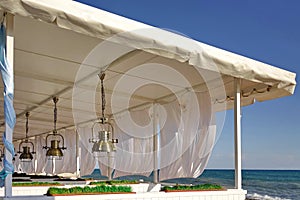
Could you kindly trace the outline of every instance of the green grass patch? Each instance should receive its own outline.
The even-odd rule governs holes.
[[[132,184],[136,184],[140,183],[136,180],[110,180],[108,181],[103,181],[91,182],[90,185],[119,185]]]
[[[129,186],[116,186],[100,185],[98,186],[92,187],[88,186],[82,187],[61,188],[51,187],[48,189],[47,194],[48,196],[63,195],[71,194],[72,195],[89,194],[96,193],[94,194],[101,193],[130,193],[132,192],[132,188]]]
[[[200,185],[194,185],[190,186],[182,185],[168,186],[164,186],[162,189],[162,191],[185,191],[185,190],[189,191],[193,191],[210,190],[224,190],[224,188],[222,186],[214,184],[202,184]]]
[[[14,182],[13,181],[12,186],[58,186],[62,185],[61,183],[55,182]]]

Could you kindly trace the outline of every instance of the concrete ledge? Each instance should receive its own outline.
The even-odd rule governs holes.
[[[15,196],[37,196],[35,195],[41,196],[47,193],[48,188],[50,187],[67,188],[76,186],[80,186],[82,187],[86,185],[74,185],[58,186],[52,185],[54,186],[28,186],[30,187],[22,186],[19,187],[17,186],[12,187],[12,195]],[[4,196],[4,188],[1,188],[0,191],[0,196]]]
[[[24,186],[20,187],[16,187],[16,186],[12,188],[12,192],[13,196],[24,196],[28,195],[33,196],[37,195],[40,196],[46,194],[47,191],[49,187],[55,187],[64,188],[68,188],[77,186],[82,187],[87,186],[85,185],[66,185],[64,186],[38,186],[26,187]],[[132,187],[132,191],[138,193],[155,192],[159,192],[161,187],[161,185],[159,184],[139,183],[141,184],[128,184],[128,186]],[[0,196],[4,196],[4,191],[2,187],[0,190]]]
[[[89,200],[93,200],[97,199],[102,200],[142,200],[245,200],[245,198],[247,191],[243,190],[230,189],[226,191],[212,191],[190,192],[175,192],[171,193],[159,192],[149,192],[145,193],[127,194],[118,194],[96,195],[88,195],[66,196],[58,196],[54,197],[44,196],[14,196],[9,198],[1,197],[0,196],[0,200],[40,200],[83,200],[81,199]]]
[[[40,196],[46,194],[47,190],[48,190],[49,186],[37,186],[27,187],[24,186],[20,187],[12,187],[12,195],[15,196],[23,196],[21,197],[28,196],[34,196],[38,195]],[[4,196],[4,190],[5,189],[1,188],[0,193],[1,196]]]

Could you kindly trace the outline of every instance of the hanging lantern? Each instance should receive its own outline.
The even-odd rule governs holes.
[[[63,156],[63,154],[62,150],[64,150],[68,148],[64,147],[64,138],[61,134],[57,133],[56,125],[57,121],[57,106],[58,98],[54,96],[53,101],[55,105],[54,110],[54,128],[52,133],[47,135],[46,138],[46,146],[42,147],[45,149],[47,149],[46,156],[47,156],[49,160],[61,160]],[[48,146],[48,142],[50,139],[50,147]],[[60,145],[61,142],[61,147]]]
[[[116,143],[119,141],[116,139],[110,139],[110,136],[113,135],[113,126],[109,123],[107,118],[102,118],[100,119],[94,123],[92,130],[92,139],[89,140],[89,142],[94,143],[92,149],[92,151],[95,157],[98,157],[104,155],[100,153],[106,153],[115,152],[116,150],[114,143]],[[99,125],[100,127],[100,129],[97,136],[95,136],[94,129],[95,125]]]
[[[114,133],[113,132],[113,127],[111,123],[109,123],[108,118],[105,117],[105,93],[104,89],[103,82],[105,75],[104,71],[103,72],[99,74],[99,76],[101,83],[101,90],[102,110],[102,115],[99,119],[99,120],[94,123],[92,129],[92,137],[89,141],[90,143],[94,143],[92,149],[92,151],[95,157],[102,156],[103,154],[101,153],[108,153],[115,152],[116,150],[114,143],[117,143],[118,141],[117,139],[113,139],[109,138],[112,137]],[[100,131],[98,131],[98,135],[96,136],[95,137],[94,130],[95,125],[99,125],[100,127]]]
[[[33,158],[33,154],[37,153],[34,150],[34,144],[30,141],[28,139],[28,124],[29,112],[26,112],[25,117],[26,115],[26,135],[25,140],[21,141],[21,143],[19,145],[19,149],[18,153],[20,154],[19,158],[21,162],[31,162]],[[21,151],[21,146],[23,149],[22,153]],[[30,151],[30,147],[32,147],[32,151]]]

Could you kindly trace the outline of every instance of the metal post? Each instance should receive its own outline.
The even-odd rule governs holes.
[[[35,176],[37,173],[37,163],[38,165],[37,160],[37,153],[36,151],[34,158],[34,170]],[[34,143],[36,149],[37,145],[37,137],[33,137],[35,138],[35,145]]]
[[[76,130],[76,177],[79,178],[80,176],[80,159],[81,149],[79,147],[79,134],[76,128],[75,132]]]
[[[112,180],[112,174],[113,168],[112,164],[113,166],[112,161],[112,156],[113,152],[108,152],[107,155],[107,172],[108,180]],[[112,138],[114,138],[114,131],[111,130],[111,134],[111,138],[110,138],[110,135],[108,138],[109,138],[111,139]],[[103,118],[105,118],[104,115],[104,110],[103,113]],[[111,121],[110,121],[111,119],[109,119],[109,123],[111,123]]]
[[[6,42],[7,48],[6,46],[7,58],[8,62],[10,67],[13,69],[14,65],[13,60],[14,62],[14,17],[13,15],[8,13],[6,17],[6,32],[7,30]],[[12,174],[9,174],[5,179],[5,197],[11,197],[12,195]],[[6,132],[6,138],[8,141],[8,142],[12,143],[12,134],[10,128],[6,126],[5,130]],[[13,156],[6,148],[5,151],[5,156],[8,162],[12,163],[12,160]]]
[[[157,128],[158,122],[157,110],[157,106],[155,103],[153,106],[153,139],[153,162],[154,166],[153,171],[153,183],[157,183],[159,182],[158,167],[158,126]]]
[[[242,189],[242,183],[241,156],[241,98],[240,91],[240,79],[235,78],[234,81],[234,89],[235,93],[234,104],[234,137],[235,157],[235,188],[238,189]]]

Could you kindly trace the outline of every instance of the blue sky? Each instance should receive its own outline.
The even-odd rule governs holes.
[[[296,0],[285,1],[281,0],[234,0],[220,1],[192,0],[182,1],[170,0],[150,1],[132,0],[128,1],[118,0],[111,1],[105,0],[80,0],[80,2],[87,4],[139,21],[158,27],[174,30],[202,42],[261,61],[300,74],[300,1]],[[300,95],[296,88],[295,95],[252,105],[243,108],[242,128],[243,160],[243,169],[300,169]],[[229,110],[223,131],[213,151],[207,168],[233,168],[233,113]]]

